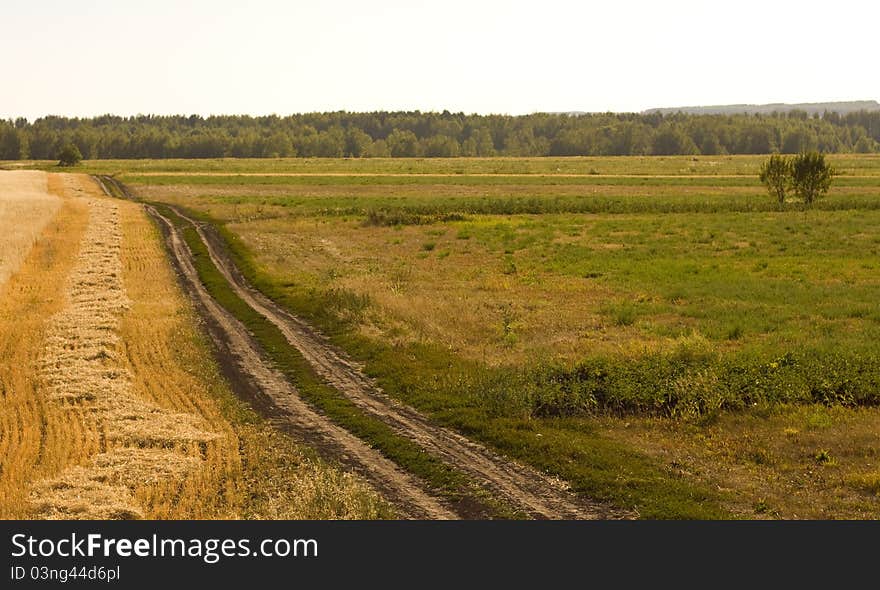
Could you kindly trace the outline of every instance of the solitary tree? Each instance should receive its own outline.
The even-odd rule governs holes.
[[[79,163],[82,159],[82,154],[76,145],[72,143],[66,143],[58,153],[59,161],[59,166],[73,166]]]
[[[796,155],[791,164],[791,184],[794,191],[804,202],[808,206],[828,191],[834,174],[833,168],[825,160],[824,154],[816,152],[809,152]]]
[[[792,168],[791,161],[787,158],[778,154],[773,154],[769,159],[762,163],[759,172],[761,182],[765,185],[772,196],[776,197],[780,208],[784,205],[786,195],[786,191],[791,181],[791,172]]]

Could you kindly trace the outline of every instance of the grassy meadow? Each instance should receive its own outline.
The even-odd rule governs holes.
[[[313,322],[366,367],[389,394],[515,458],[565,479],[575,490],[651,518],[875,518],[880,516],[880,409],[880,157],[843,155],[830,158],[839,174],[829,194],[809,210],[792,201],[781,212],[756,178],[762,156],[393,160],[307,160],[103,161],[87,163],[84,171],[114,174],[146,200],[177,204],[219,226],[243,272],[266,294]]]

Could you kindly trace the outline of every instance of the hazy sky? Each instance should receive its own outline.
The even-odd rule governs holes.
[[[597,2],[466,0],[289,1],[261,0],[152,0],[145,2],[114,0],[1,0],[0,5],[0,117],[20,116],[161,113],[241,113],[260,114],[336,110],[360,111],[409,109],[521,114],[539,111],[636,111],[655,106],[880,99],[876,2],[844,0],[832,2],[753,0],[720,3],[678,0],[647,2],[624,0]]]

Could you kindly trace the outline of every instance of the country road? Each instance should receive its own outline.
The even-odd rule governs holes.
[[[216,266],[237,296],[278,328],[287,340],[308,362],[319,376],[364,412],[384,422],[398,434],[418,444],[421,448],[469,477],[481,487],[529,517],[543,519],[589,519],[621,517],[607,507],[586,500],[568,491],[564,483],[504,457],[450,429],[437,425],[413,408],[391,399],[343,353],[306,322],[269,299],[250,285],[231,260],[220,237],[212,226],[192,219],[178,208],[169,207],[177,215],[195,228]],[[187,288],[199,305],[214,340],[227,363],[227,376],[235,385],[248,389],[247,397],[269,413],[280,426],[353,468],[367,479],[410,518],[448,518],[467,517],[434,496],[413,477],[303,401],[292,383],[272,367],[245,327],[209,295],[199,280],[190,252],[174,224],[153,207],[145,205],[150,215],[160,221],[174,265],[181,274]],[[118,185],[119,192],[131,198],[124,186]],[[105,177],[102,182],[116,182]]]

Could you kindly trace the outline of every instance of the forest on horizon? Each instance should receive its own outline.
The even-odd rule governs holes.
[[[795,153],[813,150],[828,153],[880,153],[880,111],[812,114],[796,110],[784,113],[727,115],[642,113],[491,115],[420,111],[356,113],[346,112],[310,113],[285,116],[169,116],[141,115],[129,117],[107,115],[90,118],[44,117],[31,122],[23,118],[0,121],[0,160],[54,160],[63,146],[74,143],[86,159],[269,157],[420,157],[696,155]]]

